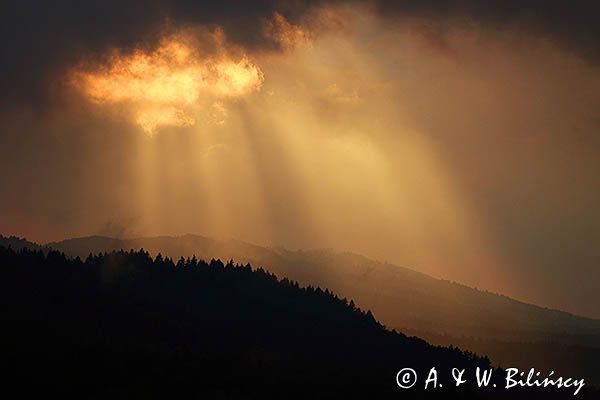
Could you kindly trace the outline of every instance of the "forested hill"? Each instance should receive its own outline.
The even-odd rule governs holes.
[[[401,330],[408,328],[437,335],[445,335],[491,339],[512,342],[544,342],[570,344],[600,347],[600,321],[520,302],[508,297],[478,290],[459,284],[437,279],[400,266],[377,262],[365,257],[350,253],[340,253],[329,250],[306,250],[292,251],[281,248],[264,247],[234,240],[218,240],[196,235],[185,235],[174,237],[164,236],[129,239],[119,239],[96,236],[72,239],[46,244],[71,256],[87,257],[90,253],[144,248],[155,255],[159,252],[174,258],[195,255],[207,259],[215,258],[228,259],[260,266],[279,276],[295,280],[301,284],[326,287],[340,295],[351,298],[362,307],[371,309],[384,325]]]
[[[24,248],[28,248],[30,250],[40,250],[46,252],[50,250],[50,247],[40,245],[29,241],[24,238],[22,238],[15,236],[6,236],[0,235],[0,246],[6,247],[10,247],[14,250],[20,250]]]
[[[34,390],[81,398],[146,398],[183,392],[227,398],[248,398],[276,396],[280,398],[313,398],[318,397],[353,398],[360,393],[408,397],[425,393],[436,398],[453,386],[446,376],[447,388],[426,392],[402,392],[395,383],[396,372],[403,367],[412,367],[420,371],[435,366],[439,369],[487,367],[490,362],[454,348],[436,348],[421,340],[387,330],[369,313],[357,309],[353,303],[319,288],[303,288],[285,279],[281,280],[263,270],[214,260],[208,263],[194,258],[176,261],[158,256],[153,260],[146,251],[117,252],[80,259],[70,259],[56,251],[43,252],[0,247],[0,297],[4,307],[2,337],[3,363],[9,367],[5,382],[18,385],[23,396]],[[509,391],[512,399],[518,392]]]

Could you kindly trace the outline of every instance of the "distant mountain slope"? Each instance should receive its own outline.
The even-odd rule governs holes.
[[[201,258],[233,259],[242,263],[248,262],[265,268],[279,276],[285,276],[302,284],[327,287],[342,296],[354,299],[360,307],[371,309],[386,326],[399,329],[408,328],[440,335],[444,334],[519,342],[538,341],[555,341],[561,343],[600,346],[600,320],[579,317],[565,312],[548,309],[520,302],[507,297],[477,290],[458,284],[433,278],[406,268],[374,261],[359,255],[348,253],[338,253],[328,250],[292,251],[280,248],[268,248],[233,240],[222,241],[194,235],[186,235],[178,237],[154,237],[123,240],[97,236],[66,240],[48,245],[70,255],[85,258],[88,254],[123,249],[127,250],[144,248],[154,254],[160,252],[175,259],[194,255]]]

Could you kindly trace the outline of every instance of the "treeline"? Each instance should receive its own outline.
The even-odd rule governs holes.
[[[396,372],[403,367],[413,367],[423,376],[432,365],[447,372],[454,368],[489,368],[489,360],[452,348],[439,348],[387,329],[377,322],[371,313],[360,310],[353,303],[321,288],[301,287],[295,282],[279,278],[259,268],[216,260],[207,262],[193,258],[174,260],[157,255],[154,259],[145,251],[116,252],[72,259],[56,251],[46,252],[0,247],[0,296],[4,310],[1,338],[3,361],[8,368],[5,381],[17,386],[23,396],[35,392],[81,398],[139,398],[173,396],[177,393],[224,398],[319,398],[324,397],[353,398],[357,395],[437,397],[442,393],[470,397],[487,392],[466,387],[456,394],[449,380],[444,390],[422,392],[422,385],[412,392],[399,390],[395,380]]]
[[[233,240],[217,240],[195,235],[185,235],[176,237],[163,236],[131,239],[119,239],[96,236],[72,239],[48,244],[54,249],[65,252],[68,256],[85,258],[90,252],[95,253],[144,248],[154,255],[159,252],[174,258],[196,255],[206,259],[217,258],[248,262],[261,266],[280,277],[288,277],[305,286],[310,284],[328,288],[341,296],[353,299],[358,304],[371,310],[386,326],[402,330],[406,327],[424,332],[445,333],[458,337],[467,336],[513,342],[552,342],[600,347],[600,321],[572,315],[567,313],[522,303],[504,296],[484,292],[458,284],[436,279],[400,266],[376,262],[360,255],[323,250],[305,250],[291,251],[281,248],[267,248]],[[532,360],[539,367],[539,360]]]

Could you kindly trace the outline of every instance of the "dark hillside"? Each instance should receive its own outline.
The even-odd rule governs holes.
[[[395,374],[401,368],[410,366],[420,371],[435,366],[439,369],[487,367],[490,362],[452,348],[435,348],[421,340],[386,330],[371,315],[356,308],[354,304],[318,288],[303,288],[285,279],[281,281],[263,270],[214,260],[208,263],[194,259],[175,262],[159,257],[153,260],[146,252],[120,252],[72,260],[57,252],[19,251],[0,247],[1,299],[6,311],[3,315],[2,352],[5,364],[10,366],[6,382],[18,385],[23,396],[34,392],[80,398],[159,397],[180,392],[226,398],[262,398],[270,396],[281,398],[353,398],[359,394],[396,397],[451,395],[450,382],[446,377],[448,390],[403,392],[395,385]],[[470,398],[474,394],[464,387],[461,396]]]

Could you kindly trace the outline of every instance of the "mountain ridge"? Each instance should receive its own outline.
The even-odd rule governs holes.
[[[518,300],[505,295],[467,286],[457,282],[435,278],[415,270],[389,263],[382,263],[352,252],[338,252],[328,249],[290,250],[280,246],[264,247],[236,239],[221,240],[199,235],[187,234],[179,236],[156,236],[121,239],[104,236],[81,237],[46,244],[70,255],[84,257],[90,253],[122,249],[126,250],[144,248],[152,253],[161,253],[172,258],[197,256],[203,258],[233,259],[237,262],[259,265],[277,274],[304,283],[327,287],[373,310],[386,325],[395,328],[402,328],[403,323],[414,322],[421,328],[422,323],[416,314],[411,318],[394,318],[390,306],[385,307],[384,300],[399,299],[398,288],[382,283],[378,276],[385,273],[385,280],[390,279],[397,283],[405,282],[404,289],[415,284],[435,287],[439,291],[449,291],[448,297],[464,302],[500,303],[504,308],[515,309],[528,315],[519,321],[525,331],[531,327],[527,320],[531,316],[545,320],[541,315],[547,316],[546,324],[548,330],[559,329],[567,334],[574,329],[582,334],[600,335],[600,320]],[[447,321],[439,330],[430,325],[428,330],[443,334],[449,333],[451,321]],[[560,339],[567,343],[592,344],[600,346],[600,340],[593,344],[588,341],[571,340],[567,337],[559,338],[555,335],[551,339]],[[422,298],[423,293],[417,292],[400,297],[416,301],[416,297]],[[539,335],[532,334],[518,339],[540,340]],[[473,317],[483,317],[471,309],[462,312],[471,312]],[[332,275],[346,276],[346,283],[342,284],[339,277]],[[330,266],[336,262],[344,264],[344,268]],[[471,334],[473,329],[465,329],[463,334]],[[370,284],[368,289],[361,288],[366,284]],[[365,290],[378,293],[365,294]],[[429,296],[437,294],[430,291]]]
[[[82,237],[46,244],[43,249],[55,248],[73,257],[86,258],[90,255],[118,250],[144,249],[154,254],[160,253],[175,260],[195,255],[204,259],[234,260],[239,263],[248,263],[308,286],[327,288],[341,296],[353,300],[360,308],[372,310],[376,318],[389,328],[420,337],[433,344],[446,346],[450,344],[488,355],[496,365],[515,365],[524,369],[533,366],[546,367],[574,375],[583,376],[591,382],[600,383],[597,354],[600,349],[600,320],[530,304],[502,295],[476,289],[454,282],[438,279],[408,268],[374,261],[366,257],[349,252],[336,252],[330,249],[291,250],[281,247],[263,247],[235,239],[223,240],[188,234],[180,236],[167,236],[120,239],[103,236]]]
[[[450,279],[438,278],[416,270],[385,261],[381,261],[350,251],[338,251],[330,247],[292,250],[280,245],[272,246],[264,246],[258,245],[242,240],[233,238],[223,239],[217,239],[207,236],[187,233],[189,234],[177,235],[139,236],[127,238],[118,238],[102,235],[93,235],[71,238],[58,241],[49,242],[44,245],[40,245],[30,242],[38,246],[47,246],[58,249],[64,247],[67,243],[80,240],[99,239],[117,243],[135,242],[147,240],[161,239],[198,238],[205,240],[216,242],[230,242],[258,249],[268,249],[278,254],[293,253],[326,253],[334,255],[347,255],[353,257],[359,257],[367,261],[376,263],[393,268],[402,270],[406,273],[410,273],[425,278],[439,281],[462,287],[466,289],[473,290],[486,295],[498,296],[519,304],[566,315],[600,322],[600,319],[579,314],[557,308],[548,307],[540,304],[535,304],[506,295],[505,294],[467,285]],[[82,254],[77,255],[82,257]]]

